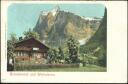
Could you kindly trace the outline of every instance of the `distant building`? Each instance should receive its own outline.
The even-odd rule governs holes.
[[[15,44],[15,59],[17,60],[24,61],[24,60],[39,59],[44,58],[45,59],[47,55],[47,52],[49,48],[43,44],[39,41],[34,38],[28,38],[30,39],[23,40]]]

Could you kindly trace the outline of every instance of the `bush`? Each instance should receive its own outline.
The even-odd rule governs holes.
[[[70,68],[73,67],[71,68],[75,67],[73,68],[79,67],[79,64],[15,64],[15,70],[26,70],[39,69],[53,68]]]

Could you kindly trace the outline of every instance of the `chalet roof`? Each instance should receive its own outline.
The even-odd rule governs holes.
[[[29,38],[24,40],[23,40],[19,42],[15,43],[15,50],[20,50],[27,51],[31,51],[32,49],[33,48],[25,47],[20,45],[20,44],[24,45],[22,44],[28,41],[35,41],[41,46],[46,49],[50,49],[49,48],[38,40],[34,38]],[[30,42],[30,44],[31,44],[31,43]],[[39,51],[40,51],[40,50],[39,49]]]
[[[16,43],[17,44],[27,41],[31,39],[32,39],[40,43],[41,44],[43,43],[38,40],[32,37],[29,38],[25,39],[24,39]]]

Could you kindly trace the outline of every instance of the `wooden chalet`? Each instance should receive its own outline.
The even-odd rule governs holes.
[[[45,59],[47,55],[47,52],[49,48],[39,41],[34,38],[28,38],[30,39],[23,40],[15,44],[15,56],[16,60],[23,60],[21,61],[27,60],[31,60],[32,58],[35,59],[39,59],[44,58]]]

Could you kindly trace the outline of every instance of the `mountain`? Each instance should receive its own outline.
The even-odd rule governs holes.
[[[98,44],[93,46],[100,46],[101,45],[105,48],[106,48],[107,34],[107,10],[105,9],[104,17],[103,18],[100,25],[98,30],[96,32],[86,44],[86,46],[89,45],[93,45],[91,44],[96,43]]]
[[[87,54],[91,52],[91,55],[89,56],[93,57],[97,57],[98,59],[98,63],[103,66],[106,66],[107,62],[107,9],[105,9],[105,11],[104,16],[98,29],[94,35],[88,40],[88,42],[80,47],[80,53],[86,53]]]
[[[85,44],[97,30],[98,29],[101,22],[101,18],[100,20],[95,18],[96,19],[90,20],[86,19],[86,17],[82,17],[73,13],[66,11],[62,11],[57,5],[57,7],[50,11],[41,11],[40,16],[39,14],[39,18],[35,27],[34,26],[34,31],[38,33],[39,33],[41,41],[45,44],[50,46],[53,47],[57,47],[63,44],[69,36],[72,36],[79,41],[81,45]]]

